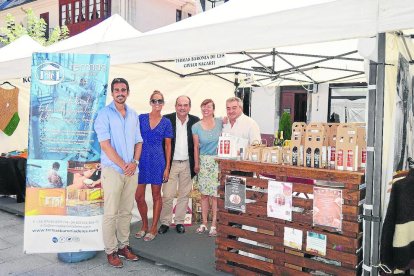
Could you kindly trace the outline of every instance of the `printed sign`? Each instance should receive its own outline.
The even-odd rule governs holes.
[[[335,229],[341,232],[342,226],[342,190],[338,189],[327,188],[321,187],[314,187],[313,192],[314,197],[313,202],[313,224],[318,225],[330,227]]]
[[[226,64],[226,55],[224,54],[205,54],[207,55],[203,55],[187,57],[179,58],[175,59],[175,63],[176,67],[181,68],[188,69],[201,68],[206,69],[224,65]]]
[[[231,210],[240,211],[244,213],[246,212],[246,178],[242,177],[232,176],[226,176],[225,187],[225,208]]]
[[[268,182],[268,191],[267,212],[267,216],[270,217],[291,221],[292,221],[292,183],[273,181],[272,180]]]

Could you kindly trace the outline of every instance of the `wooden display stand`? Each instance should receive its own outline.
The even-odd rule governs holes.
[[[238,275],[311,275],[311,271],[317,271],[332,275],[360,275],[362,262],[362,222],[361,217],[363,200],[365,196],[364,173],[310,168],[242,161],[218,159],[221,183],[219,188],[218,213],[218,236],[216,240],[216,269]],[[274,178],[279,181],[286,181],[289,176],[303,179],[293,183],[293,206],[303,208],[305,212],[294,212],[291,222],[279,219],[267,217],[267,193],[262,191],[246,191],[246,198],[256,202],[246,204],[246,213],[228,210],[224,208],[224,201],[225,179],[227,175],[235,175],[234,171],[241,171]],[[342,232],[338,233],[331,229],[313,225],[312,211],[313,207],[312,196],[314,184],[304,184],[311,180],[333,181],[343,183],[341,188],[343,200],[342,211],[343,216],[342,227]],[[323,234],[327,236],[326,256],[306,251],[306,235],[307,231]],[[302,250],[297,250],[283,245],[285,227],[303,230]],[[246,177],[246,188],[257,187],[264,189],[268,189],[268,180],[252,177]],[[258,228],[257,232],[247,230],[240,225]],[[241,242],[240,237],[257,243],[253,244]],[[299,193],[305,194],[306,198],[295,197]],[[335,262],[331,263],[322,262],[321,258]],[[240,254],[241,250],[246,253]]]

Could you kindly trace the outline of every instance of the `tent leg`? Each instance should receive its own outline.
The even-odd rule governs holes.
[[[374,275],[378,275],[379,251],[379,238],[381,223],[381,190],[382,146],[384,106],[384,89],[385,67],[385,33],[378,34],[378,63],[371,61],[370,64],[368,101],[368,109],[374,112],[369,112],[367,124],[367,156],[366,179],[366,198],[364,206],[364,216],[363,269],[363,276]],[[378,167],[379,172],[373,170]]]

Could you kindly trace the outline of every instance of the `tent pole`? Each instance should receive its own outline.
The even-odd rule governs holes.
[[[377,90],[376,111],[375,130],[374,167],[381,171],[374,173],[373,184],[373,209],[372,214],[374,219],[372,222],[372,240],[371,263],[376,265],[379,264],[379,249],[380,243],[381,221],[382,214],[381,213],[381,192],[383,184],[382,181],[382,166],[383,144],[383,128],[384,108],[385,74],[385,57],[386,33],[380,33],[378,37],[378,60],[379,64],[377,70]],[[371,275],[378,275],[378,267],[374,265]]]

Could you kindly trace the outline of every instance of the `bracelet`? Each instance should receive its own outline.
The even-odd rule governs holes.
[[[139,160],[133,159],[133,161],[132,162],[136,164],[138,167],[139,163]]]

